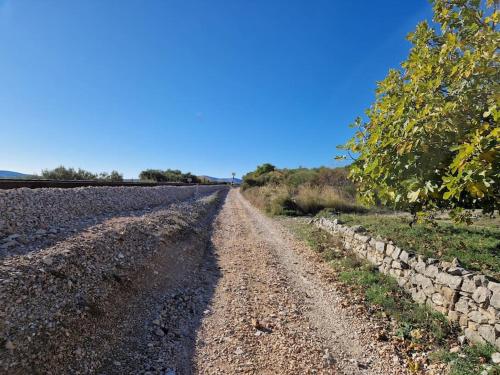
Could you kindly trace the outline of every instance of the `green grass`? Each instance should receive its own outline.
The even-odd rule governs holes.
[[[431,360],[450,364],[450,370],[449,375],[468,375],[479,374],[485,369],[484,364],[488,362],[492,354],[496,351],[494,347],[488,344],[483,345],[474,345],[466,347],[462,353],[451,353],[448,351],[442,350],[432,354]],[[489,365],[491,366],[487,372],[488,375],[500,375],[500,366],[496,365]]]
[[[393,241],[398,247],[429,257],[450,261],[457,258],[463,267],[472,270],[479,271],[495,279],[500,281],[500,227],[497,221],[484,221],[479,225],[465,226],[439,221],[434,225],[421,223],[409,226],[410,218],[393,215],[368,214],[364,215],[346,214],[340,216],[340,220],[347,225],[362,225],[371,233]]]

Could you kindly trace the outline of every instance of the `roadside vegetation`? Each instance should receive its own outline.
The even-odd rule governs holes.
[[[141,172],[139,176],[140,180],[144,181],[165,182],[180,182],[189,183],[187,182],[197,183],[201,182],[199,178],[189,172],[185,173],[179,170],[167,169],[168,170],[148,169]]]
[[[297,236],[308,244],[326,262],[334,269],[337,282],[341,284],[347,293],[359,296],[369,312],[374,313],[384,319],[389,318],[388,327],[378,335],[380,340],[391,340],[399,349],[411,372],[418,373],[427,365],[448,366],[450,375],[474,375],[486,370],[485,374],[500,374],[500,366],[491,364],[491,356],[496,350],[490,345],[475,345],[459,347],[457,339],[460,329],[448,321],[443,315],[415,302],[411,298],[397,283],[391,276],[381,274],[374,266],[343,249],[338,238],[301,220],[286,220],[287,225]]]
[[[104,172],[98,173],[94,173],[80,168],[76,169],[72,168],[67,168],[63,166],[60,166],[56,168],[51,170],[47,169],[42,170],[41,177],[45,179],[60,180],[92,180],[115,181],[123,181],[123,175],[117,171],[113,171],[110,173]]]
[[[269,163],[256,167],[256,170],[245,175],[241,187],[244,196],[257,207],[272,215],[289,215],[293,216],[317,213],[324,209],[328,209],[338,212],[363,212],[364,208],[356,203],[355,196],[355,186],[347,179],[347,170],[343,168],[337,168],[333,169],[324,167],[316,168],[279,169]]]

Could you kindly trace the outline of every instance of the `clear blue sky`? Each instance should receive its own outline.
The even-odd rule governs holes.
[[[335,165],[336,146],[348,139],[352,131],[347,126],[373,102],[376,81],[383,79],[389,68],[398,66],[407,55],[410,46],[405,37],[421,19],[430,18],[432,6],[425,0],[381,0],[377,1],[305,0],[0,0],[0,168],[30,173],[62,164],[97,171],[120,170],[128,177],[134,177],[144,168],[177,168],[199,174],[227,177],[234,170],[239,176],[265,161],[283,167]]]

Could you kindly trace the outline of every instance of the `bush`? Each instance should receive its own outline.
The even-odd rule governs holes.
[[[244,176],[241,188],[244,194],[253,204],[271,214],[276,215],[294,215],[315,214],[324,209],[329,209],[335,212],[359,212],[365,210],[355,202],[355,186],[347,179],[347,171],[343,168],[330,169],[325,167],[317,168],[278,169],[269,163],[257,167],[255,171],[248,173]]]
[[[80,168],[79,167],[77,171],[73,168],[67,168],[63,166],[60,166],[52,170],[44,169],[41,174],[43,178],[47,179],[58,180],[96,180],[119,181],[123,181],[123,177],[118,171],[112,171],[109,175],[106,171],[98,174],[93,173]]]
[[[180,182],[189,183],[187,182],[198,183],[202,181],[199,178],[189,172],[188,173],[184,173],[179,170],[174,170],[170,169],[164,170],[149,169],[141,172],[139,176],[140,179],[145,181],[164,182]]]

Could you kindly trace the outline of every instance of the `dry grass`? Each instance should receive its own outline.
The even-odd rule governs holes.
[[[361,206],[355,204],[354,199],[333,186],[317,186],[303,185],[298,188],[294,198],[294,200],[301,212],[308,214],[315,214],[324,209],[329,209],[341,212],[358,212],[361,210]]]
[[[353,198],[339,190],[330,186],[312,186],[307,184],[294,188],[282,185],[269,185],[249,188],[243,191],[244,196],[254,205],[260,209],[272,215],[294,215],[315,214],[322,210],[327,209],[339,212],[360,212],[364,209],[355,203]]]

